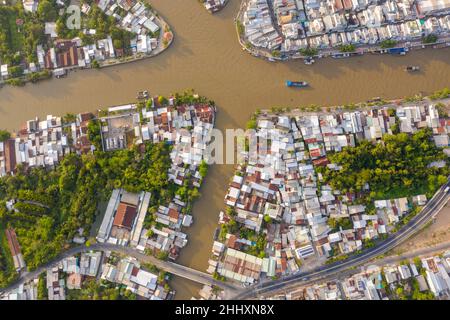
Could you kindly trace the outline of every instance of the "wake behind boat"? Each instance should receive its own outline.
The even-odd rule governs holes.
[[[300,87],[298,88],[307,87],[309,84],[307,82],[303,81],[293,81],[287,80],[286,82],[286,86],[289,87]]]

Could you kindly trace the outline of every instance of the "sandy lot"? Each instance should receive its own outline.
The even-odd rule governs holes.
[[[400,246],[393,251],[397,254],[417,249],[430,246],[442,242],[450,241],[450,200],[446,205],[440,212],[437,216],[435,222],[409,240],[409,241]]]

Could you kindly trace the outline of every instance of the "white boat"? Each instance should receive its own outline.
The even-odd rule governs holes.
[[[311,58],[305,58],[304,61],[305,65],[311,65],[316,62],[315,61],[315,60],[310,57]]]

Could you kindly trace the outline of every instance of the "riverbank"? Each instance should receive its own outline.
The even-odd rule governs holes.
[[[0,78],[0,88],[6,84],[14,86],[23,86],[29,82],[35,83],[52,77],[59,78],[65,77],[71,72],[86,69],[98,69],[130,63],[158,56],[160,54],[170,47],[174,39],[174,35],[168,23],[150,7],[145,9],[143,3],[137,2],[133,8],[133,12],[129,11],[127,17],[131,16],[133,20],[146,21],[146,24],[139,27],[149,31],[149,35],[145,34],[136,36],[134,45],[126,48],[120,47],[114,47],[118,41],[120,46],[125,45],[117,40],[112,40],[109,33],[106,39],[88,45],[78,37],[68,40],[53,38],[55,48],[51,48],[47,53],[42,49],[42,45],[37,45],[37,56],[39,63],[30,64],[29,69],[24,69],[21,76],[15,76],[5,73],[3,69],[8,70],[8,65],[2,65],[2,74]],[[97,29],[91,29],[83,33],[85,37],[89,37],[91,33],[95,35]],[[129,26],[123,22],[117,30],[128,31]],[[134,52],[130,55],[125,53],[127,51]],[[85,9],[87,13],[92,9]],[[138,9],[139,15],[134,11]],[[105,11],[110,8],[104,7]],[[133,30],[137,28],[134,24]]]
[[[232,279],[247,286],[269,278],[276,279],[293,275],[346,259],[378,245],[394,234],[421,212],[422,208],[447,181],[450,144],[447,127],[450,89],[444,89],[427,98],[419,97],[389,101],[378,99],[374,102],[332,108],[335,112],[320,113],[321,107],[307,114],[299,110],[286,110],[279,108],[269,111],[258,111],[246,127],[257,131],[249,134],[249,142],[238,149],[239,160],[225,196],[225,209],[219,214],[219,227],[216,231],[208,271],[218,279]],[[410,174],[390,170],[386,177],[387,167],[396,169],[405,157],[417,165],[401,167]],[[392,150],[418,149],[417,141],[428,145],[421,154],[401,153]],[[418,167],[431,167],[441,162],[439,174],[431,168],[419,174]],[[384,147],[392,151],[390,157],[376,156],[387,152]],[[413,186],[405,188],[402,181],[410,180]],[[362,164],[358,159],[362,159],[371,165]],[[374,141],[384,141],[375,147]],[[428,183],[423,184],[423,177],[427,177]],[[245,265],[242,269],[235,265]]]
[[[157,18],[162,32],[160,33],[158,41],[158,46],[156,49],[152,50],[150,54],[138,54],[131,56],[125,57],[122,59],[109,59],[101,63],[100,64],[100,68],[115,66],[132,62],[134,62],[150,58],[155,57],[159,55],[166,50],[171,46],[174,40],[174,35],[169,25],[158,13]],[[168,42],[163,42],[165,38]]]
[[[412,37],[408,39],[393,40],[388,38],[373,44],[366,44],[350,43],[342,44],[344,50],[338,46],[334,48],[329,48],[311,47],[310,37],[304,38],[306,45],[299,50],[291,51],[270,50],[253,46],[245,35],[245,28],[243,24],[245,12],[248,4],[251,0],[242,0],[238,13],[235,19],[237,36],[242,49],[253,56],[262,58],[271,61],[281,61],[301,59],[313,59],[318,59],[330,57],[335,58],[345,58],[367,54],[383,54],[404,55],[408,52],[427,48],[431,48],[435,49],[449,47],[450,45],[450,35],[444,32],[437,37],[437,40],[431,43],[424,43],[421,35]],[[280,28],[276,25],[276,20],[272,9],[271,14],[272,23],[280,33]],[[328,36],[327,32],[320,36]],[[384,41],[388,45],[382,45]],[[313,35],[316,37],[321,35]]]

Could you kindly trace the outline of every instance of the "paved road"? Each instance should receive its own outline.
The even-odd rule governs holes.
[[[8,287],[1,289],[0,294],[6,292],[26,282],[36,278],[47,269],[56,266],[61,260],[83,252],[87,252],[92,250],[99,251],[111,251],[133,257],[142,262],[150,263],[161,269],[170,273],[202,284],[213,285],[220,287],[225,290],[226,296],[230,295],[231,296],[236,294],[238,290],[243,288],[230,283],[216,280],[210,275],[182,265],[167,261],[160,260],[152,256],[148,256],[132,248],[105,243],[94,243],[90,247],[82,246],[74,247],[64,252],[52,261],[31,272],[23,272],[18,279]]]
[[[280,280],[262,282],[244,289],[241,287],[232,283],[217,281],[211,275],[171,262],[159,260],[154,257],[145,255],[135,249],[106,243],[97,243],[90,246],[91,247],[81,246],[72,248],[64,252],[54,260],[31,272],[22,273],[19,278],[11,285],[6,288],[3,288],[0,294],[37,277],[48,268],[55,266],[63,259],[82,252],[86,252],[91,250],[104,251],[111,251],[120,253],[134,257],[140,261],[153,264],[159,268],[173,274],[199,283],[218,286],[225,290],[226,296],[238,300],[255,298],[263,294],[267,295],[277,291],[284,290],[311,282],[315,282],[343,272],[349,269],[363,264],[382,254],[386,253],[405,241],[422,228],[442,209],[449,199],[449,193],[446,189],[450,184],[448,181],[429,201],[420,214],[415,217],[399,231],[378,245],[346,260],[318,268],[312,271],[288,276]]]
[[[332,274],[321,279],[319,283],[324,283],[328,281],[337,281],[341,281],[346,279],[358,273],[368,270],[370,266],[375,266],[380,267],[385,266],[391,264],[398,264],[402,261],[407,259],[411,259],[415,257],[425,256],[429,256],[437,254],[450,249],[450,240],[449,242],[445,242],[429,247],[422,248],[399,255],[394,255],[381,259],[372,261],[368,264],[360,268],[362,269],[348,269],[338,274]],[[308,280],[303,282],[292,289],[314,285],[318,281],[314,280],[312,281]],[[288,293],[288,289],[284,288],[276,292],[271,292],[269,296],[274,296]],[[338,286],[340,283],[338,282]]]
[[[246,292],[241,292],[232,298],[242,300],[243,299],[256,298],[261,295],[268,295],[274,292],[287,289],[298,286],[307,282],[315,282],[321,279],[344,272],[350,268],[356,267],[365,263],[382,254],[386,253],[405,241],[421,229],[434,218],[437,213],[443,208],[449,199],[449,193],[446,189],[450,184],[449,180],[445,185],[443,185],[417,216],[413,218],[401,229],[396,233],[391,235],[384,241],[378,245],[348,259],[329,265],[320,267],[310,272],[306,272],[293,275],[277,280],[263,282],[254,285],[247,288]]]

